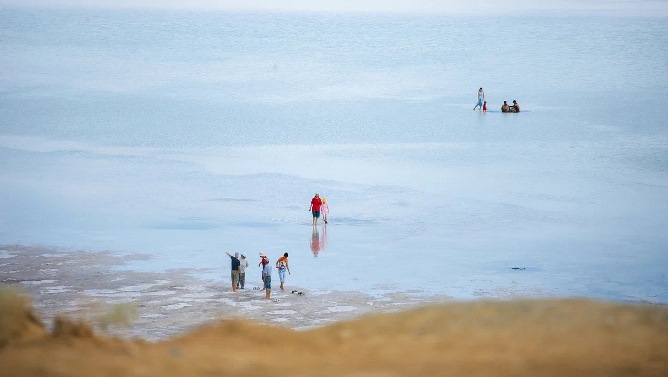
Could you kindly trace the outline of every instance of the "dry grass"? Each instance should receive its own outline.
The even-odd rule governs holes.
[[[668,376],[668,309],[662,306],[632,305],[584,300],[546,300],[455,303],[423,307],[403,312],[379,314],[303,332],[237,320],[220,321],[181,337],[158,343],[107,338],[95,335],[91,327],[85,323],[59,319],[52,334],[46,333],[23,296],[3,290],[0,299],[0,374],[26,377],[52,375],[83,376],[346,376],[423,376],[427,375],[482,376]],[[132,316],[132,307],[120,306],[108,312],[108,323],[120,323]]]

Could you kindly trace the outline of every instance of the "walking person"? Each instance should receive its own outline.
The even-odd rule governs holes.
[[[237,287],[241,289],[245,289],[245,273],[246,269],[249,265],[248,261],[244,253],[241,253],[240,263],[239,276],[239,283]]]
[[[327,217],[328,219],[329,209],[327,199],[323,197],[322,200],[322,204],[320,209],[321,215],[322,213],[324,223],[327,224],[328,222]]]
[[[315,194],[314,198],[312,198],[309,210],[310,211],[312,212],[313,219],[312,223],[314,227],[317,225],[318,218],[320,217],[320,211],[322,203],[322,201],[320,198],[318,193],[315,193]]]
[[[281,291],[284,291],[285,273],[286,270],[291,275],[288,262],[288,254],[287,252],[283,254],[283,256],[278,259],[276,263],[276,267],[278,271],[280,283],[280,287]]]
[[[485,95],[482,87],[481,87],[478,92],[477,97],[477,102],[476,106],[474,106],[473,110],[474,110],[479,107],[482,109],[483,103],[485,99]]]
[[[238,252],[233,256],[228,252],[225,253],[231,258],[231,271],[232,289],[232,293],[237,293],[237,287],[239,283],[239,273],[240,267],[239,254]]]
[[[263,289],[266,291],[264,299],[265,299],[269,300],[271,296],[271,280],[272,268],[273,268],[269,262],[268,258],[266,258],[267,262],[264,266],[262,271],[262,275],[264,284],[263,285]]]

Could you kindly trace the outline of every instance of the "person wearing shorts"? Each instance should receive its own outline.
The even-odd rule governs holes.
[[[267,262],[264,266],[262,272],[265,294],[265,298],[263,299],[270,299],[271,295],[271,281],[272,267],[267,258]]]
[[[286,269],[289,274],[291,274],[288,263],[288,254],[287,251],[284,255],[277,260],[276,267],[278,271],[280,283],[280,287],[281,291],[285,291],[284,290],[285,275]]]
[[[240,263],[239,258],[239,254],[238,252],[233,256],[228,252],[225,253],[231,258],[231,273],[232,287],[232,291],[233,293],[237,293],[237,287],[239,283]]]
[[[313,226],[317,225],[318,218],[320,217],[320,211],[322,203],[322,201],[320,198],[318,193],[315,193],[315,195],[313,199],[312,197],[311,204],[309,209],[312,213],[313,219],[312,224]]]

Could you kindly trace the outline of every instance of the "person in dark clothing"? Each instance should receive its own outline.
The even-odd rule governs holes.
[[[234,257],[228,252],[225,253],[231,258],[231,273],[232,287],[232,291],[233,293],[237,293],[237,285],[239,284],[240,262],[239,257],[239,253],[235,253]]]

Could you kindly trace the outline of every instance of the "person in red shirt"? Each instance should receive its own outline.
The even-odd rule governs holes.
[[[315,226],[317,225],[317,222],[320,216],[320,209],[322,204],[322,200],[320,198],[318,192],[317,194],[316,192],[314,197],[311,201],[311,203],[309,211],[313,212],[312,213],[313,219],[312,225]]]

